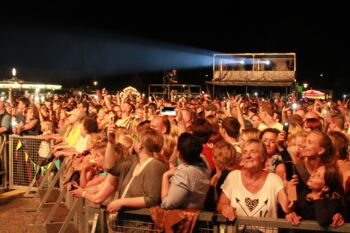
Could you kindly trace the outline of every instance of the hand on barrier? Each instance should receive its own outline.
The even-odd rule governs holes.
[[[333,219],[332,217],[333,221],[331,225],[333,227],[337,227],[342,226],[345,222],[343,217],[340,213],[336,213],[333,217]]]
[[[75,182],[71,182],[71,184],[72,190],[70,191],[73,196],[78,198],[82,198],[82,193],[85,191]],[[74,191],[73,189],[74,186]]]
[[[108,203],[107,210],[107,211],[111,212],[115,212],[119,211],[122,207],[123,199],[117,199],[113,201],[109,204]]]
[[[301,217],[299,216],[293,211],[294,212],[289,213],[285,215],[285,219],[293,225],[298,225],[300,223]]]
[[[235,212],[234,208],[230,205],[228,205],[224,207],[222,211],[222,215],[228,219],[230,221],[234,221],[236,219]]]

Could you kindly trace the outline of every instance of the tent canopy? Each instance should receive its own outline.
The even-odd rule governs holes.
[[[303,96],[304,98],[315,99],[325,99],[326,94],[320,91],[314,90],[309,90],[304,92],[303,91]]]

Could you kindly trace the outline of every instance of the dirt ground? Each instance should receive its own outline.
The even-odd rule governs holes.
[[[0,233],[19,233],[23,232],[30,233],[40,233],[40,226],[32,226],[33,220],[34,212],[27,212],[26,209],[37,206],[39,203],[38,199],[34,198],[23,198],[19,197],[12,200],[0,203]],[[42,222],[43,218],[40,213],[37,219],[39,223],[38,225]]]

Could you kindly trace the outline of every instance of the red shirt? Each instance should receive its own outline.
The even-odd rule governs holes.
[[[202,147],[202,153],[205,157],[206,158],[208,163],[210,167],[210,172],[214,171],[215,165],[213,161],[212,154],[212,149],[210,148],[205,144],[203,144]]]

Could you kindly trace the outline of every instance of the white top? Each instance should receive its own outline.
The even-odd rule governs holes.
[[[245,188],[242,181],[241,174],[241,170],[235,170],[230,172],[222,186],[221,185],[222,190],[231,202],[231,206],[235,208],[236,216],[262,217],[271,218],[277,218],[277,196],[278,192],[284,188],[282,179],[277,175],[273,173],[269,173],[263,186],[257,193],[253,194]],[[261,230],[264,232],[275,232],[276,229],[272,228],[268,228],[253,226],[246,226],[246,231],[248,227],[248,229],[255,230]]]

